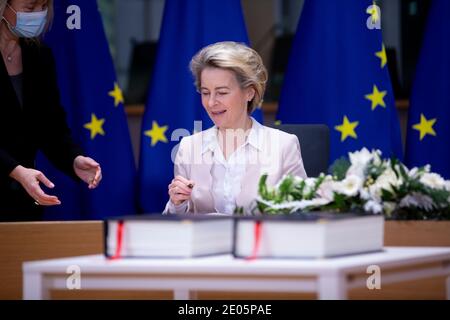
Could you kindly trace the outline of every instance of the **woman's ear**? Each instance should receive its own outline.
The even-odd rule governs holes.
[[[247,87],[247,100],[248,102],[252,101],[255,96],[255,92],[256,92],[254,88],[253,87],[249,87],[248,89]]]

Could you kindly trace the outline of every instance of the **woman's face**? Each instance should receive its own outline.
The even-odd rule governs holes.
[[[249,117],[247,110],[247,105],[254,95],[254,88],[241,89],[233,71],[217,68],[206,68],[201,73],[201,85],[200,89],[202,104],[206,110],[209,116],[217,127],[221,129],[229,129],[244,128]]]

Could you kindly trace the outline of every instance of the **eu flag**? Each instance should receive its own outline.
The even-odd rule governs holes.
[[[408,122],[406,153],[406,162],[410,167],[430,164],[433,171],[443,175],[446,179],[450,179],[450,149],[448,143],[450,134],[450,26],[448,22],[448,14],[450,10],[450,0],[434,0],[430,9],[421,51],[416,71],[416,76],[411,95]]]
[[[209,128],[212,124],[207,114],[203,109],[199,95],[196,91],[188,66],[191,59],[198,50],[207,45],[221,41],[234,41],[248,44],[248,40],[240,0],[215,1],[209,0],[166,0],[162,25],[155,64],[142,125],[139,171],[139,198],[141,209],[145,212],[162,212],[168,199],[167,187],[173,177],[173,162],[177,149],[177,145],[183,136]],[[261,120],[261,111],[257,111],[255,118]],[[199,121],[194,127],[194,121]]]
[[[345,155],[349,152],[363,147],[380,149],[386,157],[394,155],[402,159],[401,135],[393,93],[388,72],[385,46],[382,41],[380,22],[382,12],[373,0],[342,0],[338,1],[320,0],[306,0],[301,15],[293,45],[281,95],[277,119],[284,123],[325,123],[330,129],[330,161]]]
[[[97,189],[89,190],[84,182],[77,182],[50,168],[50,163],[41,163],[40,168],[55,184],[55,188],[47,192],[59,196],[62,205],[47,209],[46,219],[101,219],[107,216],[135,213],[135,184],[136,172],[131,143],[123,103],[122,93],[117,82],[101,18],[96,1],[86,0],[60,0],[54,2],[54,21],[51,29],[44,39],[53,51],[61,96],[60,100],[65,109],[74,140],[81,145],[86,154],[101,164],[103,179]]]

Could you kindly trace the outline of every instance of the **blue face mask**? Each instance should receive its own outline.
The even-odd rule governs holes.
[[[19,37],[28,38],[32,38],[37,37],[42,34],[46,24],[47,20],[47,14],[48,10],[32,12],[16,12],[12,7],[8,5],[10,9],[14,11],[16,15],[16,25],[12,26],[5,18],[3,18],[7,23],[9,28],[12,33]]]

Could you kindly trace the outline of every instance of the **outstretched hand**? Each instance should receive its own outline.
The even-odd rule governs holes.
[[[55,196],[49,195],[44,192],[39,184],[42,183],[49,188],[54,188],[54,184],[41,172],[37,170],[23,167],[24,166],[18,165],[10,174],[10,176],[21,184],[26,191],[35,201],[36,205],[44,205],[48,206],[61,204],[60,200]]]
[[[96,161],[91,158],[82,156],[77,156],[74,161],[73,165],[76,175],[82,180],[88,184],[88,189],[93,189],[97,187],[100,182],[102,178],[101,167]]]

